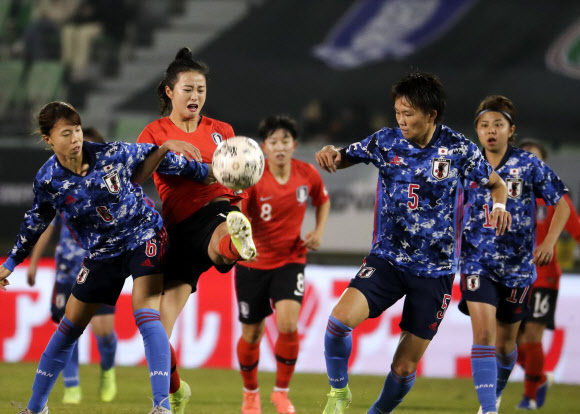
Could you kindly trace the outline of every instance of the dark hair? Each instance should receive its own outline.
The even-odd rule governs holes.
[[[540,141],[536,139],[532,138],[525,138],[520,141],[518,146],[523,149],[527,147],[534,147],[538,149],[540,153],[543,160],[547,160],[547,150],[544,144]]]
[[[38,128],[36,132],[42,135],[49,135],[57,122],[62,119],[66,120],[69,124],[74,126],[81,125],[81,120],[80,116],[73,106],[68,103],[56,101],[54,101],[45,105],[40,111],[36,117],[38,124]]]
[[[436,111],[435,124],[442,121],[445,113],[446,95],[443,85],[437,76],[429,73],[415,72],[410,72],[403,78],[393,85],[391,89],[391,96],[394,102],[399,98],[405,98],[411,106],[427,114]]]
[[[194,60],[191,50],[187,47],[183,47],[177,53],[174,61],[170,63],[165,72],[163,80],[159,83],[157,91],[158,95],[160,114],[163,116],[171,111],[172,106],[170,98],[166,95],[165,88],[167,86],[171,89],[173,89],[178,79],[180,73],[192,71],[202,74],[206,78],[206,82],[209,78],[209,69],[208,65],[200,61]]]
[[[88,128],[83,128],[83,139],[89,141],[99,143],[104,143],[106,142],[103,136],[102,135],[96,128],[92,127],[86,127]]]
[[[492,111],[501,113],[509,122],[511,126],[515,125],[515,116],[516,112],[514,103],[507,97],[500,95],[492,95],[483,99],[480,103],[475,114],[474,126],[477,128],[478,119],[482,114],[484,112]],[[515,133],[507,141],[512,144],[515,143]]]
[[[274,132],[279,129],[283,129],[287,131],[291,135],[294,140],[296,140],[298,135],[298,130],[296,121],[290,117],[286,115],[271,115],[260,122],[258,129],[258,136],[262,141],[268,138]]]

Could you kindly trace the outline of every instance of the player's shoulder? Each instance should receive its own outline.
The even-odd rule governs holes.
[[[208,126],[214,131],[223,134],[224,139],[226,139],[233,136],[234,132],[232,127],[229,123],[205,116],[202,118],[202,122]]]
[[[313,164],[303,161],[298,159],[292,158],[291,163],[292,169],[298,172],[303,175],[310,176],[313,174],[320,175],[319,171],[316,168]]]
[[[515,167],[530,167],[527,169],[532,169],[541,166],[543,163],[537,156],[530,152],[516,147],[511,147],[511,155],[505,165]]]
[[[442,124],[440,128],[440,137],[451,144],[458,145],[458,146],[465,145],[475,144],[470,140],[463,134],[453,129],[446,125]]]

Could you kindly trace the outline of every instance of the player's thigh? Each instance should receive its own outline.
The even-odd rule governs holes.
[[[274,304],[276,312],[276,321],[277,327],[279,332],[284,333],[291,333],[296,331],[297,327],[298,319],[301,307],[300,303],[294,300],[290,299],[285,299],[278,301]]]
[[[407,331],[402,331],[400,340],[394,355],[392,367],[396,374],[400,376],[407,376],[416,371],[419,362],[431,341],[427,339],[421,338]]]
[[[94,314],[101,304],[97,303],[87,303],[80,300],[75,297],[73,293],[70,297],[67,303],[65,314],[66,318],[75,325],[85,328],[88,325]]]
[[[175,322],[186,303],[192,293],[192,287],[188,283],[176,280],[171,282],[169,285],[165,284],[164,291],[160,301],[160,317],[163,325],[169,338],[171,337],[172,332]]]
[[[250,325],[258,323],[273,313],[269,295],[272,279],[275,275],[275,270],[267,270],[250,268],[240,265],[236,265],[235,282],[240,322]]]

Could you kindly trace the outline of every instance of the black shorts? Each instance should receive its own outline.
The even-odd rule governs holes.
[[[73,284],[69,283],[57,283],[54,284],[51,305],[51,318],[55,323],[59,323],[64,316],[67,303],[71,293]],[[96,311],[95,316],[101,315],[114,314],[116,307],[104,304]]]
[[[290,263],[278,268],[267,270],[255,269],[238,265],[236,267],[235,280],[240,322],[247,324],[256,324],[274,312],[270,303],[275,303],[280,300],[287,299],[298,301],[301,305],[305,289],[305,264]]]
[[[231,205],[229,201],[220,201],[208,204],[200,209],[189,217],[176,225],[168,229],[169,238],[171,246],[167,256],[167,270],[165,274],[165,282],[178,281],[189,283],[192,288],[192,293],[196,291],[199,277],[214,265],[208,254],[208,247],[214,231],[222,223],[226,221],[227,214],[232,211],[240,211],[238,207]],[[219,272],[226,273],[230,271],[234,264],[228,265],[215,266]]]
[[[526,318],[528,311],[528,304],[530,296],[531,286],[526,287],[514,288],[508,287],[485,276],[473,275],[465,275],[461,274],[461,286],[462,298],[459,304],[459,310],[464,314],[469,315],[466,301],[485,303],[492,305],[496,308],[496,319],[504,323],[511,324],[518,322]]]
[[[435,335],[451,300],[452,287],[454,276],[450,275],[435,278],[419,277],[408,274],[388,261],[374,255],[369,255],[365,259],[357,274],[350,282],[349,286],[357,289],[366,297],[369,308],[369,318],[376,318],[400,299],[405,296],[402,318],[399,326],[403,330],[407,331],[423,339],[431,340]]]
[[[82,267],[72,288],[72,294],[79,300],[86,303],[101,303],[114,306],[121,292],[126,278],[131,274],[134,280],[142,276],[164,273],[165,267],[164,263],[167,240],[165,229],[162,229],[158,235],[135,249],[109,259],[95,259],[85,258]]]
[[[542,288],[533,288],[528,308],[528,315],[524,322],[536,322],[545,325],[547,329],[553,330],[555,327],[555,314],[558,292],[556,289]]]

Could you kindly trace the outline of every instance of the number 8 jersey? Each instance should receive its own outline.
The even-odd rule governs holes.
[[[370,254],[374,254],[399,266],[412,275],[420,277],[438,277],[455,273],[458,265],[460,236],[463,207],[463,183],[467,180],[476,182],[483,186],[488,183],[492,168],[482,155],[477,146],[462,135],[443,125],[438,125],[428,145],[424,149],[404,138],[399,129],[384,128],[360,142],[353,143],[346,148],[347,160],[353,163],[373,163],[379,170],[373,243]]]

